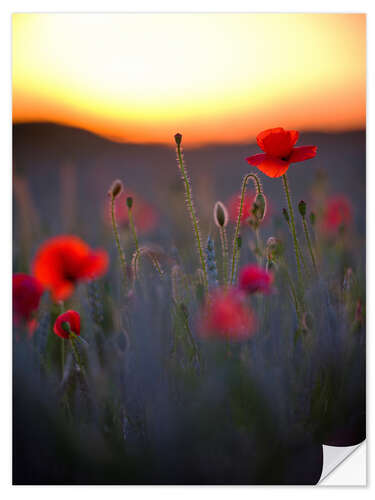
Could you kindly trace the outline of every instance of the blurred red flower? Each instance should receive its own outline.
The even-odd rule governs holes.
[[[68,323],[71,331],[77,335],[80,335],[80,317],[79,313],[73,310],[69,310],[58,316],[55,322],[53,330],[54,330],[54,333],[62,338],[67,339],[69,338],[69,332],[64,327],[64,323]]]
[[[42,285],[35,277],[22,273],[15,273],[13,276],[13,321],[15,325],[26,324],[30,334],[32,334],[36,327],[36,323],[33,317],[33,313],[38,309],[41,297],[44,290]]]
[[[227,339],[235,341],[245,340],[254,334],[256,323],[254,315],[251,309],[244,301],[244,296],[237,290],[232,288],[230,289],[218,289],[213,292],[203,308],[199,319],[198,330],[201,337],[206,338],[210,338]]]
[[[229,218],[233,223],[237,222],[240,206],[240,197],[238,194],[234,194],[227,202],[226,205],[228,209]],[[250,217],[253,206],[255,199],[255,194],[249,194],[244,197],[242,213],[241,220],[241,224],[246,223],[246,220]],[[263,224],[268,222],[272,213],[272,209],[269,201],[267,198],[267,208],[262,223]]]
[[[149,204],[143,200],[137,195],[125,189],[116,199],[115,206],[115,212],[116,220],[119,226],[128,226],[129,224],[128,208],[125,200],[130,196],[133,200],[132,211],[134,223],[138,233],[146,233],[153,230],[157,226],[159,219],[157,211]],[[106,219],[109,223],[111,222],[108,207],[106,207]]]
[[[239,277],[239,285],[240,289],[247,293],[251,294],[258,292],[266,294],[271,293],[272,289],[271,286],[273,282],[273,275],[262,268],[256,265],[248,265],[240,270]]]
[[[323,213],[322,228],[324,232],[334,234],[338,232],[341,227],[350,225],[352,221],[352,215],[353,211],[351,201],[344,195],[336,195],[328,199]]]
[[[288,131],[278,126],[278,128],[268,129],[258,134],[257,139],[258,146],[265,152],[262,154],[257,154],[247,158],[246,159],[250,165],[255,166],[264,173],[270,177],[279,177],[285,174],[291,163],[300,162],[315,157],[317,150],[317,146],[306,146],[294,147],[300,134],[294,130]]]
[[[104,275],[107,270],[109,261],[107,252],[100,250],[94,251],[84,242],[77,236],[63,235],[47,240],[39,249],[33,263],[33,272],[36,277],[45,287],[51,291],[54,300],[65,300],[73,293],[76,283],[80,281],[87,281]]]

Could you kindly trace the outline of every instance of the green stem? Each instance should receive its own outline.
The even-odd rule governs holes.
[[[85,375],[85,371],[83,365],[79,352],[75,343],[75,334],[71,332],[70,335],[70,339],[73,352],[75,360],[79,367],[82,374]]]
[[[307,277],[309,277],[310,274],[307,266],[306,263],[305,259],[302,252],[302,250],[299,246],[299,254],[302,265],[303,268],[305,272]]]
[[[286,277],[289,284],[290,290],[294,303],[296,311],[297,317],[300,318],[300,308],[298,302],[297,295],[294,287],[293,282],[289,274],[289,273],[285,264],[283,264],[282,267],[284,271]]]
[[[239,249],[237,244],[237,248],[235,264],[234,283],[237,280],[238,272],[240,261],[240,247]]]
[[[185,186],[185,191],[187,200],[188,208],[192,221],[196,239],[199,255],[204,277],[204,286],[207,292],[208,288],[208,282],[206,265],[203,253],[199,228],[198,223],[193,204],[191,190],[188,177],[187,176],[182,157],[180,144],[177,144],[177,153],[179,165],[181,170]]]
[[[62,375],[62,379],[64,378],[64,374],[65,360],[65,343],[63,342],[61,342],[61,363]]]
[[[300,283],[302,283],[302,277],[298,243],[295,226],[294,214],[291,202],[291,198],[290,193],[289,186],[286,174],[282,176],[284,188],[287,199],[290,221],[290,225],[292,233],[295,254],[297,266],[298,278]]]
[[[222,249],[223,269],[223,283],[225,287],[227,285],[228,277],[228,243],[226,231],[224,226],[220,226],[219,230],[220,232],[220,236]]]
[[[304,231],[307,243],[312,261],[316,273],[318,273],[318,271],[314,254],[308,229],[305,217],[302,217]]]
[[[194,354],[196,357],[200,365],[201,362],[200,353],[197,345],[191,331],[188,321],[187,317],[184,314],[184,322],[185,328],[188,334],[189,339],[193,349]]]
[[[139,250],[139,246],[137,234],[134,222],[132,213],[132,209],[128,207],[128,210],[129,222],[133,236],[135,244],[136,250],[137,251]]]
[[[117,225],[116,221],[115,210],[115,197],[111,195],[111,209],[112,227],[115,238],[117,248],[119,255],[123,276],[123,280],[125,288],[126,288],[127,284],[127,276],[126,261],[124,252],[121,246],[119,234]]]
[[[238,248],[237,240],[239,233],[241,223],[242,215],[244,200],[247,184],[251,177],[257,189],[257,194],[261,194],[262,190],[260,182],[256,174],[251,173],[246,175],[243,179],[241,191],[240,206],[236,226],[233,242],[232,266],[230,284],[233,284],[235,272],[236,264],[236,260]]]
[[[259,266],[261,266],[262,262],[262,257],[263,253],[261,241],[260,239],[259,228],[257,228],[255,229],[256,241],[256,258]]]

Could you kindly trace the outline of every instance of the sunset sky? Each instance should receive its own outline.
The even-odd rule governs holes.
[[[13,20],[13,122],[50,121],[84,128],[119,141],[170,143],[174,133],[183,132],[185,143],[232,142],[252,141],[261,129],[279,126],[301,130],[317,130],[338,131],[365,127],[366,111],[366,16],[358,14],[54,14],[14,14]]]

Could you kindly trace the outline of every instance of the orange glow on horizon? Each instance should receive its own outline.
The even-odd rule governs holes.
[[[364,128],[366,123],[366,16],[361,14],[13,14],[13,122],[50,121],[83,128],[118,141],[171,143],[177,130],[184,135],[184,142],[194,145],[212,142],[235,142],[252,141],[259,130],[276,126],[305,130],[339,131]]]

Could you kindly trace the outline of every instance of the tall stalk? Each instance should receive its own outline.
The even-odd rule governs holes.
[[[258,194],[262,194],[262,188],[259,179],[256,174],[251,173],[246,175],[243,179],[241,191],[240,205],[239,210],[233,242],[232,259],[232,266],[231,273],[230,284],[233,284],[235,273],[237,254],[239,250],[238,243],[238,239],[241,222],[244,200],[247,184],[250,178],[252,179],[256,188]]]
[[[184,164],[182,155],[181,146],[182,134],[176,134],[175,139],[177,147],[177,158],[180,169],[182,174],[182,178],[184,182],[185,188],[186,200],[188,209],[192,222],[193,228],[195,235],[201,266],[203,273],[204,288],[207,292],[208,288],[208,282],[206,265],[203,253],[200,233],[198,221],[195,211],[192,196],[191,188],[189,180]]]
[[[286,195],[290,220],[290,227],[292,232],[294,249],[297,266],[297,271],[298,275],[299,283],[302,284],[302,276],[300,258],[299,252],[300,252],[296,233],[295,224],[294,214],[291,201],[291,197],[290,192],[287,176],[285,173],[282,177],[284,189]]]
[[[115,209],[115,200],[117,196],[121,193],[122,189],[122,184],[120,181],[116,181],[111,188],[108,193],[110,197],[111,207],[111,215],[112,227],[118,252],[123,276],[123,279],[125,290],[127,286],[127,270],[126,263],[125,254],[122,248],[120,241],[119,233],[116,220]]]
[[[305,217],[303,215],[302,219],[305,236],[309,250],[310,255],[311,257],[315,272],[318,273],[318,270],[314,253],[312,246],[312,245]]]

